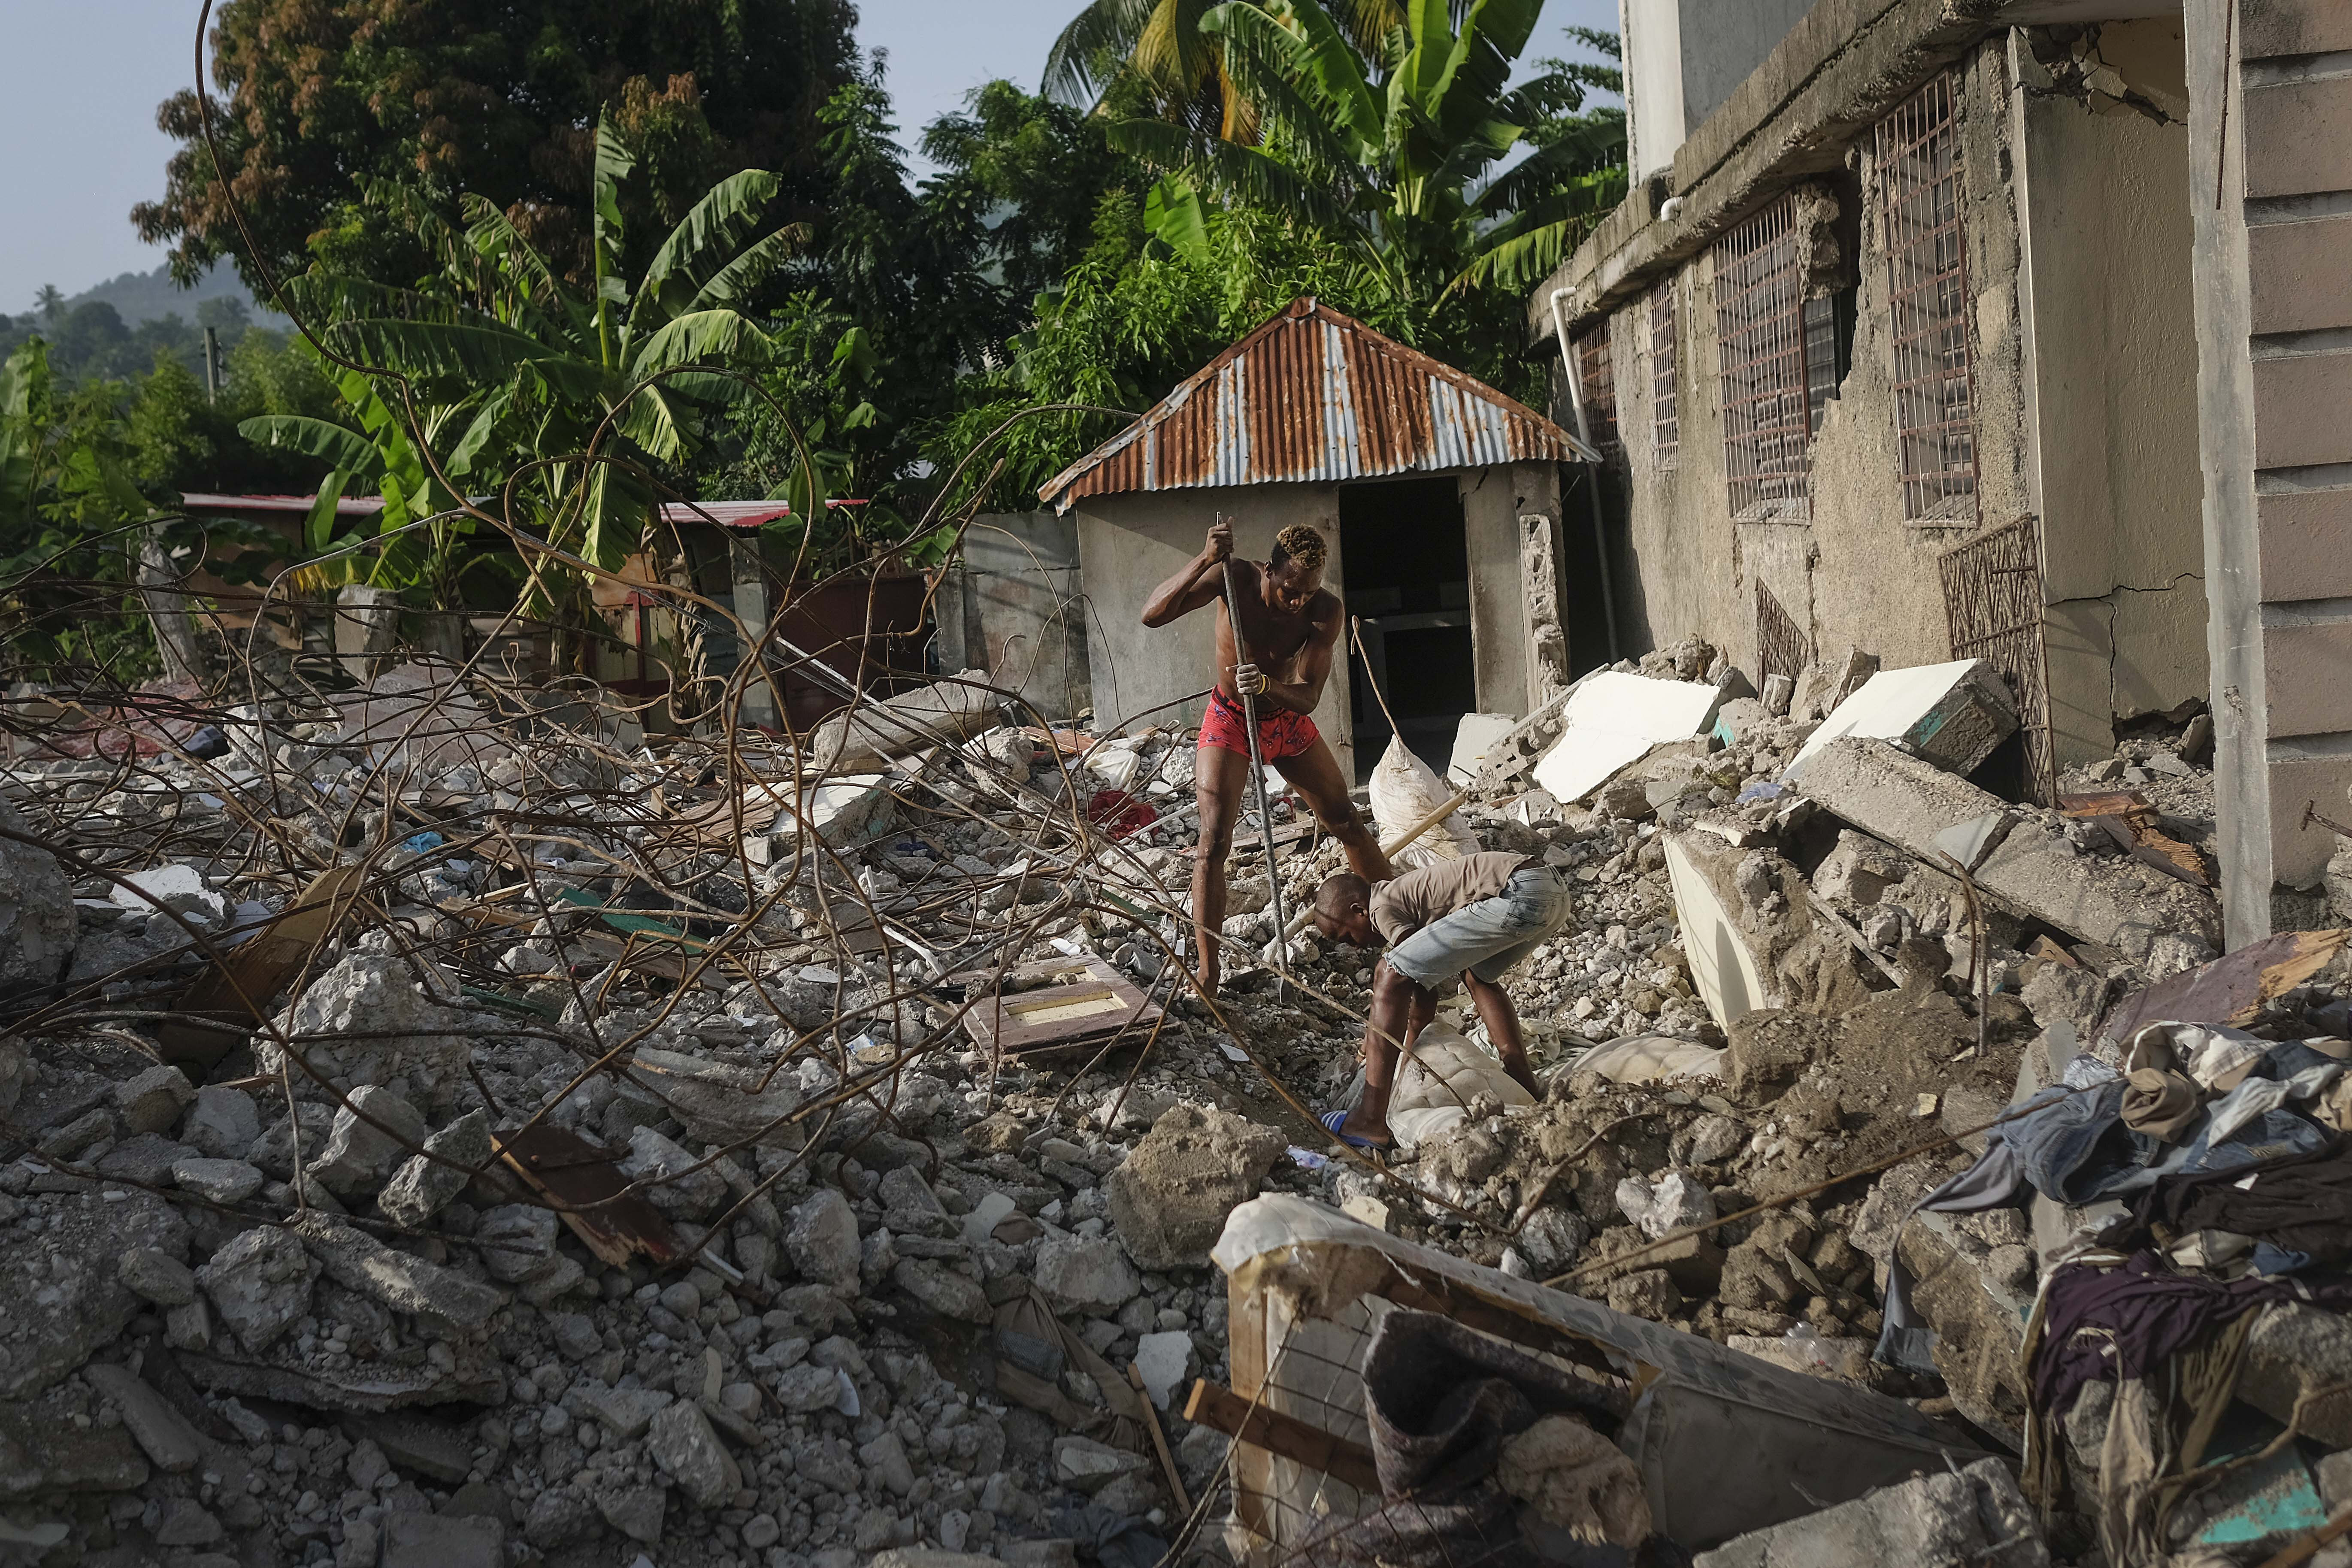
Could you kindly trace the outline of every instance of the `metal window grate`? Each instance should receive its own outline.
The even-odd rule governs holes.
[[[1612,333],[1613,317],[1603,317],[1574,340],[1580,387],[1591,439],[1596,446],[1611,451],[1622,450],[1613,374]]]
[[[1808,495],[1808,446],[1811,426],[1807,370],[1807,326],[1793,201],[1785,196],[1717,241],[1713,254],[1727,487],[1735,518],[1768,503],[1805,501]]]
[[[1648,296],[1648,316],[1653,404],[1653,460],[1659,468],[1674,468],[1677,464],[1679,434],[1677,385],[1676,279],[1671,272],[1653,286]]]
[[[2044,594],[2039,560],[2037,521],[2030,515],[1941,552],[1938,562],[1947,610],[1950,650],[1954,658],[1981,658],[2001,674],[2018,705],[2023,739],[2026,790],[2044,805],[2054,799],[2055,777],[2050,733],[2044,650]]]
[[[1810,658],[1808,638],[1767,585],[1759,580],[1756,584],[1755,605],[1759,678],[1780,673],[1794,680],[1801,673]]]
[[[1977,517],[1977,462],[1973,426],[1972,374],[1968,338],[1968,298],[1954,79],[1947,71],[1876,125],[1874,148],[1883,187],[1895,355],[1895,415],[1906,520],[1969,522]]]

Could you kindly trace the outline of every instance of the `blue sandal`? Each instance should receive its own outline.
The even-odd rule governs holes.
[[[1325,1113],[1319,1120],[1322,1126],[1347,1145],[1373,1153],[1383,1153],[1393,1151],[1393,1142],[1380,1142],[1345,1132],[1343,1128],[1349,1112],[1344,1109]]]

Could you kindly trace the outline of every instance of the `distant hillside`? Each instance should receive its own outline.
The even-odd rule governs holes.
[[[194,322],[198,303],[213,298],[233,298],[247,304],[255,323],[282,330],[289,324],[285,317],[258,306],[232,267],[217,264],[194,289],[182,289],[172,281],[166,265],[147,273],[126,272],[66,299],[67,310],[90,300],[112,305],[127,327],[174,314]]]

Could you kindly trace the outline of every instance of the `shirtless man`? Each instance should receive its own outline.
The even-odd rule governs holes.
[[[1202,552],[1156,589],[1142,610],[1142,625],[1156,628],[1211,605],[1217,605],[1217,681],[1198,742],[1196,773],[1199,831],[1192,893],[1200,983],[1205,994],[1215,995],[1222,977],[1219,945],[1226,902],[1225,866],[1249,773],[1249,747],[1241,697],[1245,691],[1256,700],[1260,753],[1308,804],[1322,826],[1342,844],[1351,868],[1369,880],[1385,879],[1394,873],[1352,802],[1335,756],[1309,717],[1323,693],[1342,623],[1340,600],[1321,586],[1326,542],[1313,528],[1297,523],[1280,531],[1266,565],[1232,557],[1232,528],[1222,520],[1210,529]],[[1242,612],[1241,648],[1224,606],[1227,573],[1234,574]]]

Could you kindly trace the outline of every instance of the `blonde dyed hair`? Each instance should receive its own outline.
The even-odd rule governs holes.
[[[1286,561],[1307,571],[1318,570],[1324,565],[1328,555],[1328,544],[1323,535],[1309,524],[1295,523],[1282,529],[1275,538],[1273,564],[1278,566]]]

